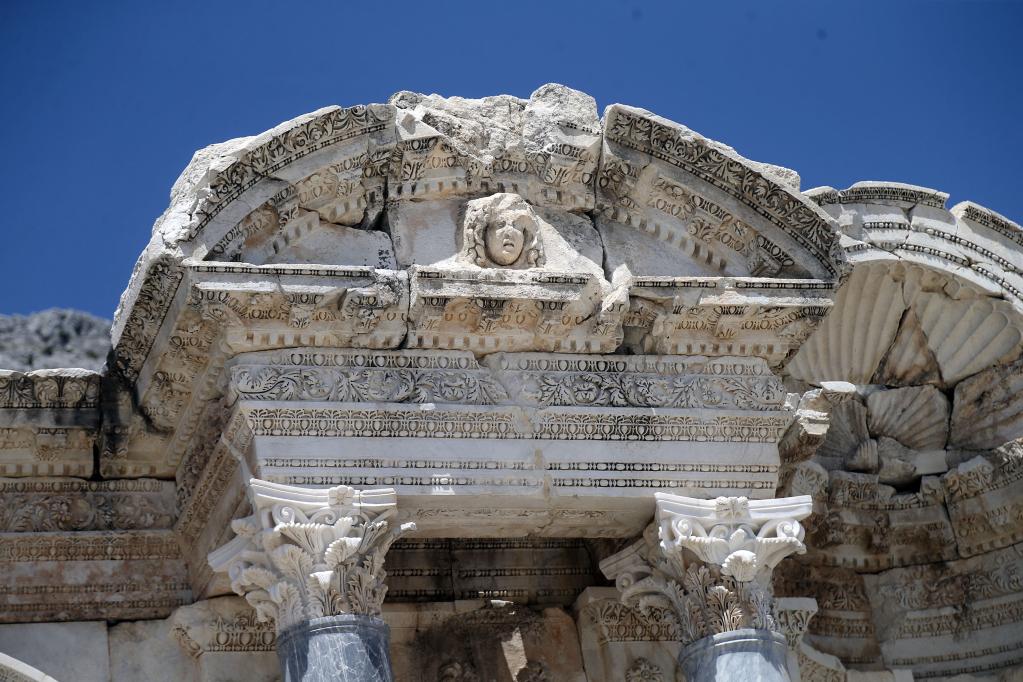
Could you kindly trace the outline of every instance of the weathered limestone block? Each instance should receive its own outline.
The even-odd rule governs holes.
[[[867,420],[871,435],[875,437],[891,437],[907,447],[917,450],[944,449],[948,434],[949,406],[947,398],[937,389],[931,386],[923,386],[873,392],[867,396],[866,404],[869,414]]]
[[[82,369],[54,369],[24,373],[11,370],[0,370],[0,476],[76,476],[87,478],[93,474],[93,448],[99,423],[100,374]]]
[[[284,123],[255,137],[241,138],[200,150],[173,187],[170,207],[154,228],[155,235],[197,257],[228,252],[234,240],[242,241],[249,236],[232,230],[250,211],[266,203],[279,204],[291,202],[300,207],[323,212],[324,218],[342,224],[359,224],[359,206],[365,209],[382,201],[382,167],[394,143],[394,107],[378,104],[345,108],[327,107]],[[188,206],[191,196],[202,197],[196,206]],[[213,260],[231,260],[222,256]]]
[[[817,461],[828,470],[844,470],[876,473],[879,465],[876,442],[872,441],[867,424],[867,410],[861,401],[851,392],[844,392],[838,396],[830,412],[828,429],[824,441],[818,451]]]
[[[111,681],[108,654],[108,638],[106,625],[102,622],[74,622],[70,623],[42,623],[7,625],[0,625],[0,651],[48,676],[42,678],[34,676],[25,678],[13,677],[12,682],[19,682],[23,679],[45,682],[56,680],[60,682],[107,682]],[[0,666],[0,679],[8,680],[5,670]]]
[[[1023,437],[1023,361],[1018,360],[1009,365],[989,369],[959,383],[956,387],[952,414],[950,444],[959,447],[971,449],[995,448],[1009,441]]]
[[[587,211],[594,207],[594,183],[600,150],[600,127],[594,98],[561,85],[547,84],[535,91],[528,100],[503,95],[475,100],[400,92],[390,99],[397,108],[397,144],[390,165],[389,187],[392,198],[421,200],[509,191],[521,195],[536,205],[552,205],[575,211]]]
[[[1020,633],[1020,622],[1023,618],[1023,547],[1016,545],[964,560],[895,569],[863,577],[871,600],[885,666],[896,668],[911,668],[922,677],[949,677],[966,672],[978,674],[1001,669],[1018,662],[1023,643]]]
[[[686,278],[634,277],[629,288],[630,308],[624,324],[626,345],[637,354],[657,353],[691,355],[729,355],[762,357],[773,366],[780,365],[802,344],[828,312],[835,291],[830,283],[813,280],[791,280],[740,278]]]
[[[483,605],[483,601],[455,601],[448,599],[438,599],[419,603],[394,603],[390,600],[384,607],[384,618],[391,630],[391,647],[393,670],[396,681],[415,680],[422,677],[423,673],[419,657],[421,650],[416,643],[419,634],[449,620],[453,621],[461,611],[470,610]],[[388,559],[390,569],[393,555],[400,545],[400,541],[391,549]],[[389,571],[389,581],[394,572]]]
[[[298,210],[290,221],[281,227],[280,232],[274,239],[268,241],[258,252],[247,256],[245,260],[254,264],[313,263],[328,265],[360,266],[385,269],[395,269],[395,263],[391,241],[386,233],[373,230],[362,230],[325,221],[317,211]]]
[[[826,207],[833,205],[864,204],[910,209],[917,205],[942,208],[947,200],[949,194],[927,188],[905,183],[881,181],[862,181],[854,183],[849,189],[839,190],[829,187],[814,188],[806,192],[819,204]]]
[[[956,237],[970,245],[971,259],[975,260],[971,268],[993,283],[999,285],[1009,299],[1023,305],[1023,255],[1020,250],[1023,245],[1023,227],[995,212],[970,202],[962,202],[952,208],[951,212],[957,219]]]
[[[990,366],[1012,360],[1020,355],[1023,336],[1020,330],[1019,315],[1008,302],[988,297],[979,297],[948,301],[944,294],[925,292],[917,295],[914,305],[922,329],[928,340],[928,345],[934,354],[944,383],[949,386]]]
[[[888,265],[882,263],[858,266],[838,290],[830,313],[794,356],[786,369],[790,375],[808,383],[818,383],[822,381],[846,381],[856,384],[868,384],[885,352],[894,339],[905,307],[901,293],[901,285],[887,274]]]
[[[819,651],[802,641],[796,655],[797,664],[800,675],[799,679],[808,682],[845,682],[847,678],[847,672],[841,661],[836,657]]]
[[[919,492],[897,494],[894,488],[878,483],[878,475],[838,471],[831,471],[828,487],[827,515],[821,521],[811,542],[816,560],[827,565],[847,567],[862,571],[874,571],[932,561],[957,558],[957,533],[953,531],[955,524],[945,506],[945,493],[937,477],[922,478]]]
[[[882,658],[874,622],[871,602],[864,584],[864,577],[850,569],[822,566],[816,563],[811,538],[811,551],[808,555],[783,563],[774,573],[773,585],[777,603],[783,603],[787,600],[811,598],[817,603],[817,611],[810,620],[801,647],[796,651],[805,677],[807,664],[803,661],[803,647],[808,644],[826,656],[836,656],[846,661],[861,663],[876,662]]]
[[[795,410],[794,419],[779,442],[779,453],[783,464],[791,466],[811,459],[825,441],[830,422],[829,415],[832,406],[821,390],[807,392],[800,397]]]
[[[17,479],[0,479],[0,493],[4,502],[0,510],[0,532],[151,530],[167,529],[171,527],[177,514],[173,483],[148,479],[101,481],[87,481],[75,478],[21,478]]]
[[[895,338],[872,379],[876,383],[892,386],[941,385],[942,381],[936,357],[929,346],[916,311],[911,308],[904,312],[904,317]]]
[[[191,601],[191,594],[177,540],[169,529],[152,531],[126,531],[32,532],[0,533],[0,571],[5,577],[5,586],[0,598],[0,622],[11,622],[117,619],[129,620],[164,617],[178,606]]]
[[[991,212],[971,204],[961,204],[950,211],[944,211],[945,193],[894,183],[860,183],[843,192],[824,188],[808,193],[834,217],[856,244],[845,248],[855,262],[885,261],[892,254],[910,267],[904,280],[904,302],[909,305],[900,330],[872,381],[892,385],[931,383],[948,386],[994,364],[1011,360],[1019,354],[1021,297],[1018,251],[1022,233],[1018,226]],[[860,300],[861,309],[873,304]]]
[[[166,621],[182,655],[190,657],[197,682],[228,682],[241,679],[257,682],[278,682],[281,678],[280,666],[276,652],[276,633],[273,623],[259,621],[256,613],[249,604],[240,598],[231,596],[205,600],[180,608]]]
[[[948,402],[942,393],[932,386],[910,387],[888,390],[873,386],[857,388],[843,382],[823,382],[827,387],[844,386],[842,393],[832,391],[830,413],[827,434],[816,453],[816,461],[829,470],[848,471],[878,474],[880,484],[907,485],[917,482],[923,476],[943,473],[948,470],[947,454],[944,448],[948,432]]]
[[[992,452],[989,458],[978,456],[960,465],[942,477],[948,500],[948,513],[957,538],[960,554],[966,557],[1019,542],[1023,539],[1023,447],[1023,440],[1008,443]]]
[[[347,233],[341,225],[369,227],[379,215],[383,198],[383,169],[393,144],[393,107],[374,105],[347,109],[332,107],[287,123],[263,135],[230,142],[200,152],[175,186],[170,207],[154,228],[154,239],[139,261],[113,325],[114,369],[141,397],[145,420],[152,420],[158,430],[175,430],[184,422],[174,441],[149,449],[142,436],[134,433],[137,414],[126,415],[109,429],[121,431],[112,460],[103,461],[105,473],[118,476],[172,475],[191,434],[187,432],[205,403],[214,397],[225,325],[239,332],[233,343],[255,343],[257,348],[294,344],[296,334],[313,341],[317,335],[307,331],[311,321],[325,322],[333,331],[320,330],[320,342],[378,345],[395,345],[404,337],[407,287],[402,275],[385,273],[346,262],[351,268],[302,268],[303,263],[257,267],[222,261],[261,261],[292,238],[287,226],[307,210],[330,224],[323,229],[362,240],[378,238]],[[379,263],[379,248],[366,253]],[[199,264],[204,257],[221,263]]]
[[[417,265],[427,266],[452,259],[459,253],[462,234],[461,228],[465,210],[465,202],[453,199],[430,199],[416,202],[397,202],[388,207],[387,216],[390,232],[393,242],[396,262],[402,267]]]
[[[495,353],[485,359],[484,364],[507,389],[512,400],[520,404],[545,408],[556,407],[625,407],[731,409],[773,411],[782,408],[785,397],[784,387],[765,362],[755,358],[690,356],[614,356],[517,354]]]
[[[207,682],[206,678],[197,675],[198,671],[194,661],[179,645],[172,634],[171,619],[126,622],[108,626],[107,635],[109,650],[110,681],[174,680],[184,682]],[[245,675],[246,680],[259,679]]]
[[[416,269],[411,273],[412,291],[408,345],[414,348],[465,349],[480,354],[498,351],[532,351],[612,353],[621,342],[621,326],[625,310],[624,300],[619,297],[603,298],[603,285],[597,276],[585,273],[563,273],[533,270],[521,272],[499,271],[472,272],[464,270]]]
[[[677,666],[677,656],[681,647],[678,623],[669,610],[655,607],[642,611],[622,604],[618,590],[612,588],[590,587],[581,593],[575,605],[575,609],[580,642],[587,680],[630,680],[629,673],[638,682],[655,681],[672,682]]]
[[[459,405],[472,404],[499,404],[509,401],[505,389],[492,373],[484,370],[470,353],[459,351],[441,353],[426,351],[365,351],[325,348],[297,348],[288,350],[248,353],[236,357],[228,365],[232,399],[265,402],[298,401],[347,403],[422,403]]]
[[[199,151],[176,183],[171,194],[171,205],[155,225],[153,239],[139,260],[115,316],[111,335],[114,347],[115,367],[130,381],[135,381],[153,348],[182,279],[181,260],[188,257],[223,261],[240,259],[247,242],[262,242],[278,230],[282,216],[295,208],[324,209],[334,200],[371,206],[383,202],[382,173],[394,141],[394,107],[371,105],[347,108],[329,107],[292,120],[256,137],[233,140]],[[322,204],[325,193],[298,187],[323,168],[323,181],[334,188],[331,199]],[[347,207],[339,218],[349,224],[355,222]],[[249,214],[263,207],[261,218],[248,220]],[[372,222],[378,209],[364,211]]]
[[[238,453],[244,452],[251,441],[251,432],[231,423],[224,424],[230,413],[221,401],[208,403],[206,413],[196,429],[193,444],[179,466],[176,476],[176,491],[181,509],[174,529],[181,541],[183,558],[188,563],[190,584],[196,597],[230,593],[230,585],[227,576],[215,574],[207,562],[207,555],[233,538],[231,522],[252,512],[247,496],[248,481],[250,474]]]
[[[174,323],[159,356],[154,356],[135,380],[141,411],[155,428],[174,435],[172,440],[152,449],[136,447],[149,431],[142,430],[124,444],[125,453],[104,451],[101,465],[106,475],[168,477],[174,473],[188,447],[201,447],[196,429],[211,401],[219,399],[224,359],[234,353],[307,344],[315,345],[395,348],[404,340],[407,329],[408,285],[406,273],[362,267],[255,266],[232,264],[188,263],[185,286],[180,287],[167,315]],[[123,423],[109,425],[107,430],[123,428]]]
[[[815,461],[803,461],[786,468],[786,476],[780,479],[778,493],[787,497],[806,495],[810,496],[814,501],[814,517],[817,517],[822,509],[826,510],[826,504],[828,497],[829,475],[828,471]],[[806,524],[811,528],[815,528],[819,519],[815,518],[809,518]]]
[[[780,632],[784,635],[787,644],[790,650],[797,650],[807,630],[810,621],[818,611],[818,606],[816,600],[810,597],[784,597],[775,599],[774,610],[774,617]]]
[[[1021,240],[1019,226],[988,210],[965,201],[947,212],[944,207],[949,195],[934,190],[897,183],[857,183],[851,188],[839,191],[828,188],[811,189],[807,194],[838,220],[857,244],[846,248],[854,261],[858,252],[865,253],[872,249],[896,254],[900,259],[954,274],[989,294],[1021,302],[1019,259],[1014,254]]]

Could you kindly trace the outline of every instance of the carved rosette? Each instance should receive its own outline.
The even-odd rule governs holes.
[[[252,479],[249,485],[249,495],[254,515],[231,522],[237,537],[209,555],[208,560],[214,570],[229,573],[232,589],[255,607],[259,620],[275,620],[278,632],[309,619],[342,614],[379,616],[386,591],[384,561],[387,550],[399,536],[416,528],[413,522],[394,526],[397,508],[395,491],[391,488],[359,491],[347,486],[339,486],[328,489],[311,489]]]
[[[625,673],[625,682],[664,682],[664,676],[662,670],[657,666],[644,658],[637,658]]]
[[[787,555],[805,552],[804,533],[799,521],[812,513],[812,499],[808,496],[755,501],[737,497],[702,500],[659,493],[656,497],[656,523],[649,527],[644,539],[600,563],[604,574],[615,580],[624,603],[645,614],[659,608],[674,614],[683,645],[710,635],[746,628],[782,631],[775,616],[770,581],[770,572]]]

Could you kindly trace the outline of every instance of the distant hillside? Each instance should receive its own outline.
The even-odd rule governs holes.
[[[28,315],[0,315],[0,369],[13,369],[23,371],[48,368],[79,368],[101,370],[110,347],[109,336],[110,322],[81,311],[61,309],[50,309]]]

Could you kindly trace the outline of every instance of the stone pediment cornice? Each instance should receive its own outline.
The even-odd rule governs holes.
[[[186,259],[259,262],[264,259],[289,262],[281,252],[310,231],[330,233],[348,225],[373,233],[385,202],[463,200],[503,190],[517,193],[541,208],[579,213],[597,207],[609,216],[620,202],[601,179],[611,173],[611,150],[627,147],[626,157],[641,152],[649,163],[674,177],[659,184],[698,182],[727,197],[735,206],[699,197],[691,200],[693,214],[670,228],[701,247],[678,256],[714,262],[713,274],[771,274],[790,271],[832,280],[837,273],[830,242],[835,234],[823,212],[803,198],[779,169],[752,162],[669,121],[618,104],[608,109],[602,126],[591,98],[553,84],[540,89],[530,101],[508,98],[507,105],[519,112],[484,144],[444,121],[479,115],[473,110],[457,111],[445,100],[402,93],[391,104],[322,109],[252,138],[245,138],[201,151],[173,189],[171,206],[155,227],[153,243],[140,258],[114,323],[115,366],[132,383],[166,332],[167,318],[187,269]],[[621,342],[614,332],[625,294],[608,297],[605,290],[594,304],[600,311],[596,339],[580,339],[567,344],[539,343],[560,351],[610,352]],[[593,310],[578,310],[568,319],[593,317]],[[545,277],[572,273],[557,267]],[[311,224],[298,218],[317,215]],[[626,209],[635,198],[622,200]]]
[[[709,250],[706,257],[728,275],[725,263],[741,255],[750,266],[759,258],[776,260],[775,271],[791,266],[814,278],[835,279],[840,274],[837,235],[828,216],[798,192],[798,181],[790,171],[748,161],[730,148],[705,138],[683,126],[640,109],[617,104],[607,108],[604,118],[604,152],[598,185],[598,204],[603,213],[617,222],[633,223],[644,229],[647,222],[662,223],[653,228],[655,232],[683,229],[675,238],[689,248]],[[716,232],[704,233],[696,221],[678,223],[678,218],[702,214],[719,222]]]
[[[0,370],[0,476],[92,476],[94,467],[93,446],[97,438],[101,417],[100,410],[101,374],[81,369],[54,369],[23,372]]]

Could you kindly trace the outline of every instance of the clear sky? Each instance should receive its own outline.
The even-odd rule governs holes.
[[[171,2],[0,0],[0,189],[3,193],[0,313],[25,313],[54,306],[79,308],[109,318],[177,176],[196,149],[220,140],[253,134],[323,105],[380,102],[399,89],[474,97],[504,93],[526,97],[543,82],[561,82],[594,95],[601,109],[615,101],[643,107],[733,146],[747,157],[786,166],[801,172],[804,189],[825,184],[841,188],[859,180],[897,180],[950,192],[950,205],[968,198],[1018,221],[1023,220],[1023,124],[1023,2],[963,2],[693,2],[587,1],[347,2],[175,0]]]

